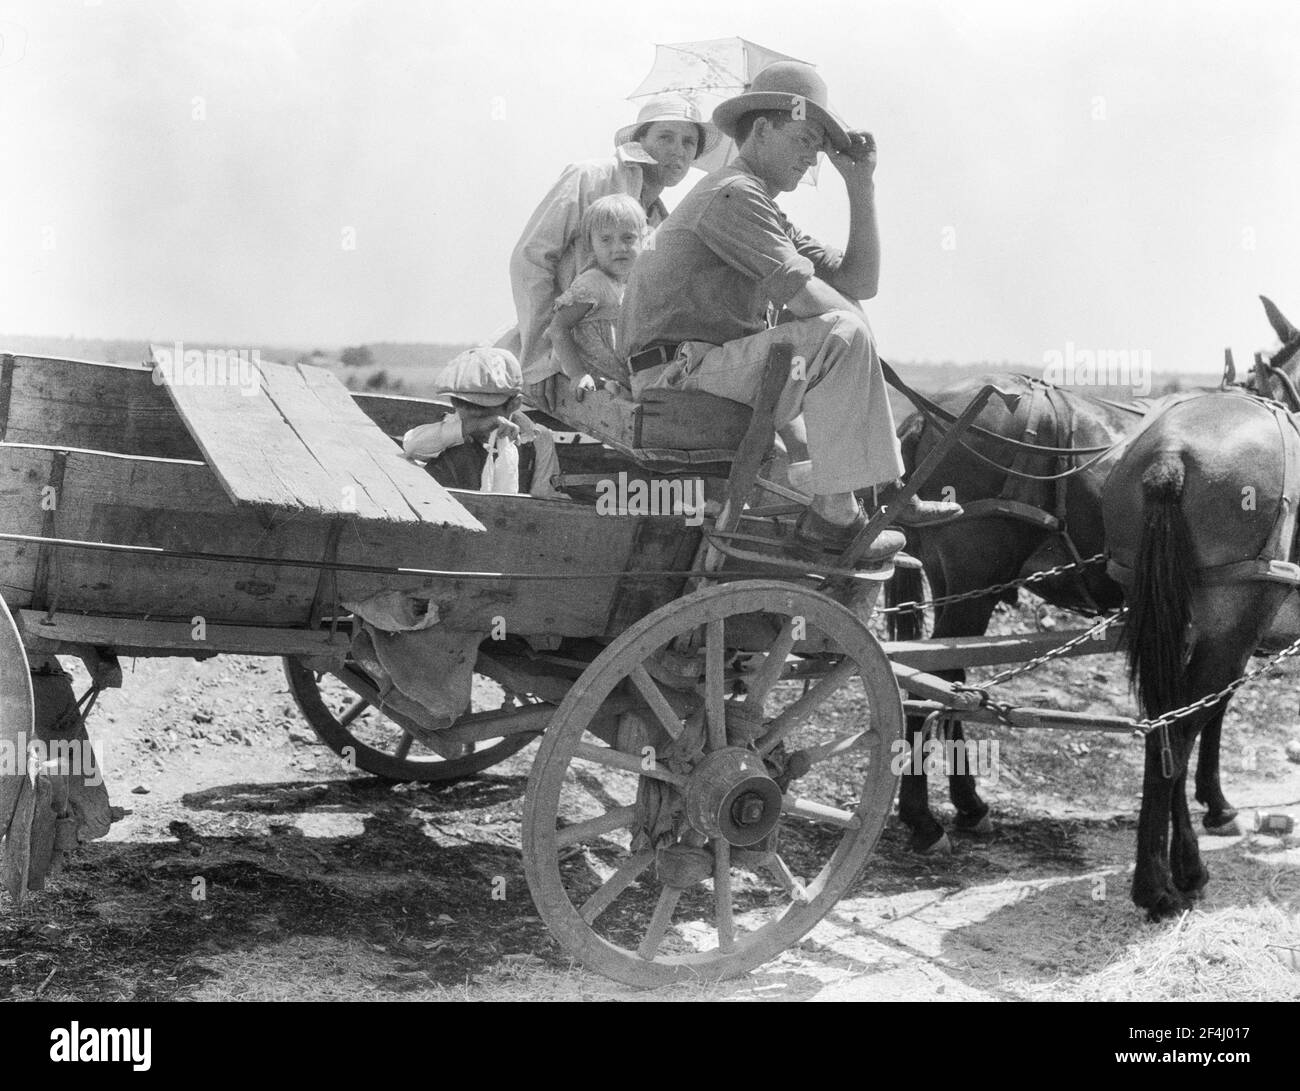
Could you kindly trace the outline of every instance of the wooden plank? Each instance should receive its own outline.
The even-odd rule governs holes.
[[[451,411],[451,405],[440,401],[404,396],[352,392],[351,397],[355,403],[385,435],[398,441],[408,431],[418,426],[435,422]]]
[[[886,642],[881,645],[887,655],[896,662],[927,671],[1020,663],[1035,658],[1077,636],[1085,630],[1066,631],[1004,636],[986,636]],[[1114,625],[1098,640],[1090,640],[1066,653],[1064,657],[1107,653],[1118,651],[1123,626]]]
[[[0,440],[4,439],[8,428],[14,375],[16,364],[14,355],[9,353],[0,355]]]
[[[15,355],[4,441],[67,446],[147,456],[198,459],[202,457],[165,390],[153,382],[151,372],[143,367],[53,358]]]
[[[576,400],[566,383],[557,388],[557,411],[554,416],[576,430],[625,450],[636,447],[636,418],[639,412],[638,404],[623,398],[618,398],[601,389],[586,394],[581,401]]]
[[[344,388],[325,370],[306,366],[294,367],[261,361],[254,365],[260,380],[254,389],[221,374],[228,381],[194,382],[180,366],[161,372],[163,382],[190,431],[231,499],[242,505],[303,515],[351,514],[358,519],[388,523],[427,522],[481,532],[482,527],[430,476],[402,458],[393,445],[354,404]]]
[[[979,696],[971,691],[956,691],[951,681],[920,671],[915,668],[896,662],[891,662],[893,673],[900,688],[909,693],[959,709],[971,709],[979,706]]]
[[[754,413],[751,406],[702,391],[652,389],[645,392],[636,420],[637,426],[634,445],[639,448],[662,448],[686,450],[713,449],[739,449]]]
[[[163,374],[163,383],[191,434],[233,501],[253,506],[324,515],[336,510],[341,495],[336,481],[290,424],[289,419],[262,385],[250,396],[240,384],[217,385],[185,380],[183,367],[179,366]],[[363,501],[356,510],[359,517],[380,517],[380,512]],[[263,364],[258,370],[263,377],[278,371],[277,365]]]
[[[63,500],[63,488],[68,452],[60,450],[54,452],[49,480],[42,488],[42,507],[44,511],[41,535],[46,538],[57,537],[57,516],[58,504]],[[52,545],[44,543],[39,546],[34,584],[33,606],[44,607],[52,604],[52,590],[51,585],[52,573],[56,571],[57,563]],[[51,504],[46,508],[44,490],[50,489]]]
[[[383,510],[383,521],[432,523],[480,531],[484,528],[432,476],[399,455],[391,439],[383,434],[357,406],[346,389],[325,369],[301,365],[294,369],[276,365],[265,371],[270,394],[315,455],[330,454],[327,466],[340,483],[347,485],[349,475],[355,483],[358,504],[363,492],[369,501]],[[286,411],[292,404],[294,416]]]
[[[783,386],[789,375],[793,352],[789,343],[771,345],[761,378],[752,414],[743,440],[736,453],[727,485],[727,493],[714,528],[719,533],[731,532],[739,525],[745,503],[752,495],[762,459],[771,448],[775,432],[774,414]],[[719,569],[727,559],[717,548],[710,546],[706,552],[704,567],[713,570]]]
[[[59,547],[59,610],[182,620],[201,615],[210,624],[307,626],[321,571],[282,563],[286,559],[326,560],[330,520],[260,512],[233,504],[205,465],[192,462],[137,458],[94,452],[70,452],[57,527],[63,538],[262,558],[261,563],[163,557]],[[447,623],[462,629],[491,628],[496,617],[503,619],[507,634],[605,635],[619,579],[596,573],[626,571],[638,554],[637,534],[648,523],[656,529],[654,556],[670,559],[673,536],[683,533],[680,518],[602,515],[590,506],[523,496],[458,492],[454,494],[490,533],[469,536],[454,528],[421,523],[391,525],[347,519],[338,542],[339,562],[454,571],[535,573],[545,579],[493,580],[339,571],[339,598],[355,602],[384,590],[409,590],[436,599]],[[0,444],[0,531],[39,536],[43,528],[40,486],[49,480],[56,449]],[[38,550],[33,543],[0,540],[0,593],[12,607],[31,607]],[[674,592],[674,580],[638,582],[644,602]]]
[[[170,650],[183,654],[239,654],[280,656],[289,654],[323,656],[345,652],[350,639],[342,633],[331,638],[330,632],[270,627],[207,625],[201,641],[194,638],[195,628],[190,622],[166,622],[133,618],[78,614],[56,611],[51,620],[44,611],[18,610],[18,624],[25,643],[39,649],[42,642],[76,643],[111,647],[126,655],[135,649]]]
[[[1075,731],[1113,732],[1131,735],[1138,730],[1136,722],[1128,717],[1107,716],[1084,712],[1072,712],[1018,705],[1007,712],[1005,721],[994,709],[969,708],[954,714],[954,718],[970,723],[1004,724],[1014,727],[1036,729],[1040,728]],[[907,715],[925,716],[943,709],[944,703],[926,700],[904,701],[904,710]]]
[[[64,444],[83,449],[166,458],[202,459],[203,455],[189,433],[165,387],[154,382],[148,366],[7,354],[0,358],[0,438],[6,441],[49,445]],[[413,427],[441,419],[450,409],[445,402],[412,397],[355,392],[351,396],[359,408],[388,436],[396,440]],[[4,401],[5,374],[10,381],[9,402]]]

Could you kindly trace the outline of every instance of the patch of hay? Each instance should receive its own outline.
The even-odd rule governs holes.
[[[1139,936],[1118,950],[1103,969],[1085,976],[1034,985],[1025,991],[1032,999],[1083,1001],[1275,1001],[1300,998],[1300,869],[1272,866],[1246,856],[1244,844],[1232,856],[1216,857],[1207,901],[1202,908],[1187,911],[1176,921],[1142,927]]]

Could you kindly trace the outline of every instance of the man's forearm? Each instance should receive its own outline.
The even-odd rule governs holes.
[[[829,280],[831,285],[853,300],[873,299],[878,290],[881,252],[876,216],[874,182],[849,187],[850,213],[850,233],[840,268]]]
[[[786,308],[798,318],[814,317],[831,311],[849,309],[862,310],[857,300],[848,296],[825,281],[814,277],[792,298],[785,304]]]

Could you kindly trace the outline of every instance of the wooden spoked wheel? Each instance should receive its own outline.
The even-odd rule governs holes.
[[[28,659],[16,625],[7,604],[0,598],[0,742],[8,753],[8,759],[0,769],[0,888],[6,889],[15,905],[21,904],[26,893],[31,862],[31,833],[37,799],[34,782],[28,779],[25,760],[28,745],[35,736],[35,703]]]
[[[289,656],[284,661],[286,680],[300,710],[326,746],[363,771],[397,782],[449,782],[482,772],[520,750],[536,737],[535,733],[514,734],[473,744],[470,753],[448,758],[423,746],[416,734],[404,726],[408,717],[390,708],[381,708],[381,697],[371,677],[350,662],[331,672],[318,672]],[[475,710],[525,706],[530,699],[507,693],[491,681],[475,675]]]
[[[538,911],[564,949],[591,969],[630,985],[653,986],[681,980],[715,980],[745,973],[799,940],[830,910],[859,872],[885,825],[898,782],[890,763],[905,724],[897,684],[880,645],[854,613],[821,593],[778,581],[745,581],[709,587],[663,607],[628,629],[593,662],[560,705],[542,741],[527,787],[522,860]],[[611,732],[611,710],[621,718]]]

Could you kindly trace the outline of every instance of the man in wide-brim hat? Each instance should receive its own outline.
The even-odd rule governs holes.
[[[807,484],[813,500],[795,528],[795,549],[810,558],[844,550],[868,518],[853,493],[881,485],[886,504],[904,467],[874,339],[858,302],[876,295],[880,260],[874,196],[875,144],[869,134],[851,132],[829,108],[826,84],[809,64],[782,61],[758,72],[748,91],[723,102],[713,113],[714,124],[739,145],[738,159],[703,179],[671,214],[632,270],[617,341],[629,351],[634,393],[656,385],[700,390],[752,404],[772,345],[792,344],[795,362],[777,404],[777,427],[804,416],[811,465]],[[823,244],[794,228],[774,202],[778,193],[793,191],[823,149],[846,184],[850,206],[850,234],[843,250]],[[894,512],[896,522],[914,526],[942,522],[960,513],[958,505],[915,501]],[[865,557],[887,557],[904,545],[901,533],[885,530]],[[769,306],[789,311],[795,320],[769,328]]]

